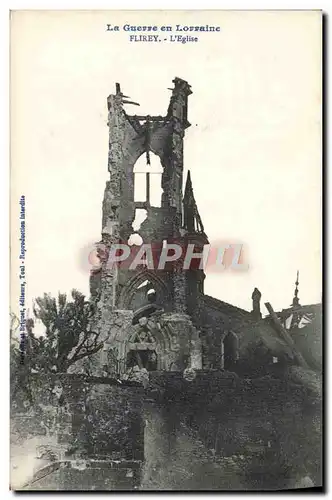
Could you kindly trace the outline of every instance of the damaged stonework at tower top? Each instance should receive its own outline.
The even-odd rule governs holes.
[[[183,197],[183,145],[185,130],[191,125],[188,121],[188,97],[192,92],[189,83],[179,78],[174,78],[170,102],[165,116],[139,115],[129,115],[124,108],[124,104],[139,105],[121,92],[120,84],[116,83],[116,92],[107,98],[108,110],[109,142],[108,167],[110,178],[106,184],[103,203],[102,228],[102,244],[108,249],[119,242],[137,245],[144,243],[162,243],[181,239],[188,234],[194,234],[199,247],[208,241],[197,209],[189,173]],[[124,290],[137,273],[108,269],[104,265],[99,273],[91,278],[91,295],[99,293],[106,294],[108,307],[118,308],[123,302]],[[179,272],[175,278],[157,273],[156,279],[160,279],[172,300],[175,309],[185,311],[185,284],[174,288],[174,281],[184,279]],[[177,291],[181,290],[181,296],[177,297]]]
[[[260,305],[261,294],[256,288],[253,294],[253,311],[249,312],[204,294],[205,272],[200,268],[185,268],[181,255],[170,268],[149,267],[145,261],[134,267],[108,265],[107,255],[113,244],[126,243],[145,249],[142,244],[162,243],[162,248],[169,248],[170,243],[175,242],[182,248],[194,247],[195,254],[201,254],[208,241],[198,209],[189,170],[183,194],[183,155],[185,130],[190,126],[188,119],[188,96],[192,93],[189,84],[175,77],[169,106],[165,116],[129,115],[124,108],[124,104],[133,104],[117,85],[115,94],[108,97],[109,150],[108,162],[109,178],[105,188],[102,215],[102,246],[106,258],[101,259],[101,265],[90,277],[91,298],[97,306],[91,329],[98,334],[104,348],[91,359],[93,375],[114,375],[128,378],[132,370],[160,371],[174,371],[222,369],[231,370],[249,370],[247,351],[250,327],[254,336],[252,341],[259,346],[262,342],[270,346],[268,366],[275,356],[294,359],[292,348],[284,341],[282,353],[271,349],[270,339],[279,335],[261,318]],[[158,174],[160,181],[160,200],[156,200],[152,192],[153,180]],[[155,157],[161,164],[155,172],[152,167]],[[142,179],[143,190],[137,199],[137,187],[140,183]],[[255,364],[263,366],[258,349]],[[142,160],[143,164],[137,170],[137,164]],[[272,345],[281,345],[279,341]]]
[[[131,101],[121,92],[120,85],[116,83],[116,94],[110,95],[107,100],[108,106],[109,146],[108,169],[110,173],[110,180],[106,188],[103,215],[103,235],[107,240],[110,235],[118,236],[123,241],[127,241],[134,229],[132,225],[135,219],[135,210],[149,210],[154,204],[151,198],[151,189],[155,179],[154,172],[150,172],[148,168],[151,164],[151,155],[156,155],[160,161],[161,166],[159,179],[161,190],[161,199],[157,206],[164,210],[172,211],[172,222],[168,221],[165,233],[159,236],[167,237],[174,236],[174,231],[179,232],[181,226],[183,169],[183,140],[185,129],[190,126],[187,118],[188,110],[188,96],[192,93],[189,84],[179,78],[175,78],[169,106],[166,115],[162,116],[140,115],[128,115],[124,108],[124,104],[138,104]],[[134,168],[137,161],[141,156],[145,157],[146,163],[145,175],[140,172],[136,175]],[[140,199],[135,196],[135,180],[137,185],[139,180],[143,188]],[[151,214],[152,218],[159,218],[161,210]],[[151,229],[147,237],[152,238],[158,236]]]
[[[167,113],[163,116],[141,115],[130,115],[124,108],[124,104],[138,104],[122,93],[120,85],[116,83],[116,92],[107,98],[108,110],[109,141],[108,168],[110,176],[105,188],[102,213],[102,245],[106,251],[119,242],[134,245],[159,242],[163,245],[175,240],[185,248],[192,241],[199,252],[208,241],[198,212],[189,173],[183,196],[183,145],[185,130],[191,125],[188,121],[188,96],[192,93],[189,83],[179,78],[175,78]],[[125,373],[129,366],[139,358],[142,364],[168,370],[201,367],[201,347],[198,330],[192,321],[199,312],[198,295],[203,292],[204,273],[201,269],[188,273],[184,272],[181,260],[171,272],[164,269],[152,271],[143,265],[133,269],[113,267],[101,259],[101,267],[90,278],[91,295],[98,307],[93,327],[100,335],[105,347],[99,364],[105,372],[114,364],[107,360],[111,352],[115,358],[119,372]],[[149,337],[147,327],[151,325],[155,341],[147,347],[144,342],[129,340]],[[152,364],[149,353],[154,352],[156,359]],[[159,188],[160,197],[156,197],[155,188]],[[160,164],[154,169],[154,160]],[[137,187],[143,188],[139,193]]]

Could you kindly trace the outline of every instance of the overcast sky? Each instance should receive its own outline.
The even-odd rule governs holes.
[[[300,272],[300,302],[304,304],[321,302],[321,26],[319,12],[126,12],[36,12],[14,13],[12,28],[12,151],[12,310],[18,309],[18,200],[23,193],[26,198],[27,231],[26,236],[27,305],[44,292],[68,292],[75,287],[88,295],[89,280],[86,258],[90,245],[101,238],[101,210],[104,187],[108,177],[107,165],[108,141],[106,98],[115,91],[115,82],[120,82],[123,92],[142,105],[138,108],[126,105],[128,113],[166,114],[173,77],[180,77],[192,84],[188,115],[191,125],[185,136],[185,172],[190,169],[196,199],[205,230],[211,242],[223,241],[244,243],[248,251],[249,271],[240,273],[232,271],[206,275],[205,290],[209,295],[250,310],[252,289],[257,286],[263,294],[262,300],[271,302],[276,310],[289,306],[292,300],[297,268]],[[105,31],[106,23],[125,24],[200,24],[221,25],[220,33],[199,33],[199,42],[190,44],[152,43],[130,43],[126,32],[110,33]]]

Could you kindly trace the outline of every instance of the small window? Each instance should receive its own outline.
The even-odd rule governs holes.
[[[224,349],[224,370],[233,370],[238,359],[238,340],[237,336],[234,332],[230,331],[226,336],[223,341]]]
[[[160,207],[161,205],[162,190],[161,183],[161,178],[163,170],[159,157],[151,152],[149,153],[150,159],[150,164],[146,164],[146,159],[144,154],[138,159],[133,170],[134,174],[134,201],[139,202],[146,202],[155,207]]]

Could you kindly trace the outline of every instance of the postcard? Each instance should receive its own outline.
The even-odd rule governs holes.
[[[297,11],[174,11],[170,10],[124,11],[18,11],[11,11],[11,188],[11,329],[10,333],[11,399],[11,489],[18,491],[270,491],[322,488],[322,210],[322,12],[317,10]]]

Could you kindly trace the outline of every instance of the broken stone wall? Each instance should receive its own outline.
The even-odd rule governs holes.
[[[11,479],[11,487],[15,489],[23,487],[33,476],[35,471],[63,455],[65,450],[58,441],[58,396],[56,380],[51,376],[30,375],[15,391],[11,398]]]
[[[321,414],[320,398],[315,389],[307,387],[294,380],[269,377],[255,380],[243,380],[230,372],[196,372],[196,378],[190,381],[184,379],[182,374],[150,374],[150,392],[154,395],[146,419],[146,459],[142,483],[146,489],[153,489],[159,481],[163,489],[279,489],[292,488],[307,475],[315,486],[321,485],[321,432],[320,428]]]
[[[118,479],[122,485],[125,477],[132,478],[137,476],[137,472],[130,473],[131,468],[128,464],[133,463],[133,470],[139,468],[144,456],[142,405],[141,389],[139,384],[127,382],[120,383],[115,380],[86,377],[68,374],[49,377],[34,375],[32,400],[25,410],[13,410],[11,415],[12,431],[12,488],[19,489],[26,487],[33,490],[36,485],[31,484],[38,472],[65,461],[74,462],[83,461],[89,469],[88,475],[81,474],[81,483],[90,488],[87,477],[98,477],[96,461],[113,463],[112,470],[113,483]],[[69,481],[71,476],[77,474],[76,467],[70,472],[71,466],[66,466],[66,472],[56,472],[51,481],[57,481],[57,474]],[[116,464],[128,463],[120,473],[115,472]],[[104,477],[106,473],[101,470],[100,477]],[[56,486],[62,490],[62,482]],[[130,485],[133,479],[128,479]]]

